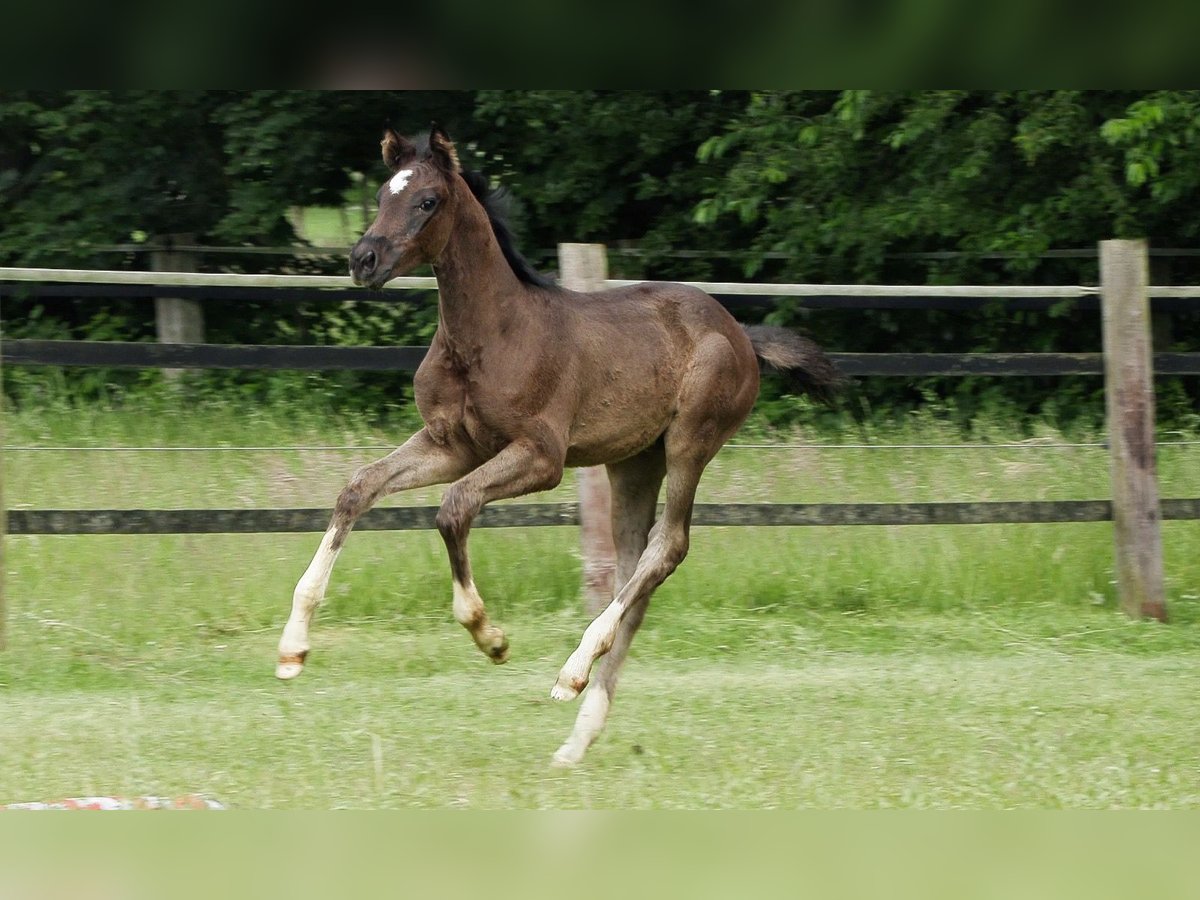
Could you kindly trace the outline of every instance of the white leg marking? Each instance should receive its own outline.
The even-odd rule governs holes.
[[[508,656],[508,644],[503,631],[489,622],[483,601],[473,581],[463,585],[454,580],[453,585],[453,613],[456,620],[468,630],[479,649],[495,663],[499,664],[505,662]]]
[[[334,563],[340,551],[332,547],[334,532],[331,528],[325,534],[313,559],[295,588],[292,609],[279,644],[280,661],[276,673],[277,677],[285,680],[296,677],[303,670],[303,659],[309,650],[308,627],[315,609],[322,602],[330,577]]]
[[[623,610],[619,603],[614,601],[587,627],[577,648],[566,661],[551,692],[552,699],[561,701],[574,699],[587,683],[593,662],[612,646]]]
[[[583,758],[587,750],[603,730],[608,715],[610,704],[610,695],[602,681],[593,685],[586,691],[571,735],[555,753],[551,764],[557,767],[569,767],[578,764]]]
[[[659,521],[651,531],[652,538],[632,575],[613,601],[586,629],[577,648],[570,656],[562,668],[557,681],[551,691],[551,698],[560,701],[574,699],[587,684],[591,668],[596,659],[608,651],[614,643],[622,618],[638,592],[644,590],[646,578],[656,578],[648,589],[653,590],[665,575],[660,577],[653,574],[661,566],[665,550]]]
[[[473,581],[464,586],[457,581],[453,581],[453,613],[456,620],[465,627],[470,628],[484,610],[484,604]]]

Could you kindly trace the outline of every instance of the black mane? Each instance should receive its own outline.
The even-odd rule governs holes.
[[[558,288],[556,282],[551,278],[538,272],[529,261],[525,259],[517,249],[515,239],[507,222],[506,193],[503,189],[491,189],[487,178],[477,171],[463,171],[462,176],[472,193],[484,208],[493,231],[503,254],[517,278],[524,283],[543,288]]]
[[[517,251],[515,238],[507,221],[507,191],[502,188],[492,189],[486,176],[479,172],[462,170],[461,174],[472,193],[484,209],[504,257],[519,280],[524,283],[542,288],[557,289],[558,285],[551,277],[541,274]],[[411,138],[418,158],[430,158],[430,132],[423,132]]]

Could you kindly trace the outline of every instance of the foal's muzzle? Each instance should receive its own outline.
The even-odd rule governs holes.
[[[351,251],[349,259],[350,275],[356,284],[375,286],[381,285],[384,279],[377,277],[387,273],[379,271],[379,251],[383,250],[380,239],[363,237],[354,247]]]

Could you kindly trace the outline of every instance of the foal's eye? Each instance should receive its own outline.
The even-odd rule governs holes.
[[[418,208],[425,212],[431,211],[437,204],[436,198],[428,197],[421,201]]]

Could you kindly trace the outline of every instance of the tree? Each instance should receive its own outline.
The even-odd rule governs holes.
[[[696,218],[710,223],[729,213],[756,227],[755,249],[788,252],[787,273],[832,279],[877,279],[891,272],[889,255],[929,250],[1006,251],[1016,254],[1003,273],[1006,279],[1034,274],[1042,252],[1053,246],[1089,245],[1099,238],[1154,226],[1155,220],[1125,180],[1120,154],[1101,133],[1104,123],[1126,110],[1136,93],[1063,91],[990,93],[955,91],[896,93],[849,91],[836,94],[778,92],[755,94],[743,113],[701,147],[701,160],[734,158],[721,188],[696,208]],[[968,257],[964,269],[979,266]]]
[[[1122,152],[1125,165],[1125,179],[1129,187],[1148,191],[1148,214],[1155,216],[1155,227],[1180,239],[1194,240],[1200,233],[1200,222],[1192,215],[1176,215],[1194,204],[1200,192],[1200,91],[1156,91],[1130,103],[1123,115],[1111,118],[1100,127],[1101,136],[1110,144]]]
[[[746,105],[745,92],[685,91],[479,91],[475,112],[481,165],[512,189],[526,248],[551,252],[558,242],[600,242],[608,245],[614,277],[701,279],[735,273],[722,254],[747,242],[751,232],[735,223],[719,231],[692,222],[691,209],[719,185],[722,172],[719,166],[698,167],[695,150],[706,136],[720,130]],[[682,250],[699,251],[689,259],[673,255]]]
[[[185,232],[199,239],[234,244],[272,244],[296,239],[286,215],[291,207],[340,203],[350,172],[372,170],[378,160],[377,137],[386,122],[402,117],[422,121],[430,109],[468,122],[471,96],[462,92],[337,93],[286,91],[221,92],[97,91],[33,92],[12,93],[0,105],[0,202],[7,213],[0,222],[0,255],[6,263],[75,264],[96,263],[93,245],[152,239]]]
[[[726,167],[719,188],[695,206],[694,219],[714,226],[731,218],[754,231],[746,273],[796,281],[920,283],[1089,283],[1097,279],[1095,260],[1048,260],[1041,255],[1051,248],[1091,247],[1105,237],[1141,235],[1157,246],[1185,246],[1196,239],[1197,222],[1190,212],[1197,202],[1196,96],[1190,92],[935,92],[889,93],[847,91],[839,93],[767,92],[752,95],[744,111],[700,147],[699,159]],[[863,312],[814,316],[805,321],[832,347],[865,351],[1098,350],[1098,318],[1064,303],[1046,313],[1012,313],[1001,306],[981,314]],[[1001,392],[1030,409],[1054,395],[1094,403],[1098,384],[1066,381],[1051,385],[1025,380],[1000,387],[994,381],[963,380],[917,386],[955,394],[968,415],[988,396]],[[879,383],[871,391],[900,404],[920,402],[923,392],[903,385]],[[930,260],[920,254],[948,250],[963,251],[957,258]],[[780,319],[794,320],[784,306]]]

